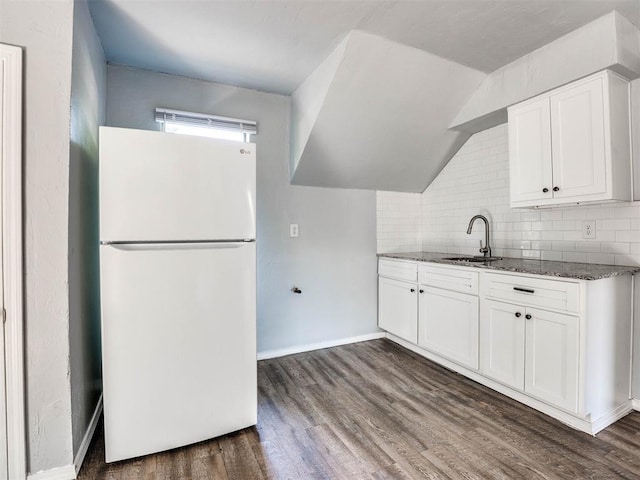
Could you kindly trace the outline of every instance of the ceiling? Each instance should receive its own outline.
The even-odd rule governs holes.
[[[282,94],[291,94],[353,29],[363,30],[485,72],[490,72],[615,9],[636,25],[640,25],[640,0],[367,0],[361,1],[325,0],[88,0],[96,28],[109,62]]]

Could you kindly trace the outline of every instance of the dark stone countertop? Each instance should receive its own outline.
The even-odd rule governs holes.
[[[453,261],[444,259],[450,257],[470,257],[472,256],[448,253],[426,252],[395,253],[380,253],[378,257],[416,261],[494,270],[577,279],[584,280],[596,280],[616,276],[631,275],[640,271],[640,266],[621,266],[585,263],[580,263],[517,258],[505,258],[491,262],[481,262],[477,263]]]

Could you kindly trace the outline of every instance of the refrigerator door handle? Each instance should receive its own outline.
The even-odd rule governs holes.
[[[239,240],[235,241],[217,241],[185,242],[101,242],[101,245],[115,248],[120,250],[133,251],[166,250],[183,250],[206,249],[224,249],[239,248],[250,243],[254,242],[254,240]]]

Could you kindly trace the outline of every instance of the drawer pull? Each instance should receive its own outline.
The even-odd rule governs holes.
[[[415,290],[416,289],[412,288],[411,287],[410,292],[415,292]]]
[[[419,292],[419,293],[423,294],[421,293],[424,293],[424,290],[422,289],[420,289]]]
[[[528,321],[529,320],[532,318],[531,314],[526,314],[525,317]]]
[[[519,318],[521,315],[521,313],[520,312],[516,312],[515,315],[515,317]]]
[[[533,294],[535,290],[529,289],[518,287],[513,287],[513,290],[517,291],[522,292]]]

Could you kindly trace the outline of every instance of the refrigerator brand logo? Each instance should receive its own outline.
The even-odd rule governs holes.
[[[249,150],[244,149],[240,149],[240,153],[243,154],[251,154],[251,151]]]

